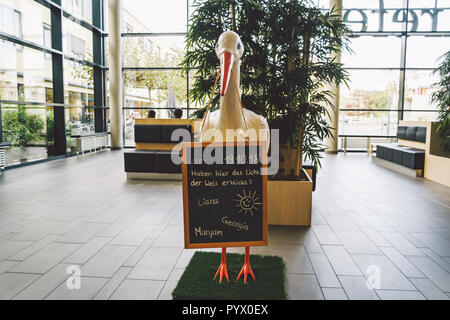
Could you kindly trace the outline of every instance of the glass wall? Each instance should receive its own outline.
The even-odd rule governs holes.
[[[106,45],[106,20],[103,0],[0,0],[0,90],[1,140],[12,143],[8,165],[76,151],[75,142],[79,137],[107,131],[109,127],[107,64],[105,52],[94,55]],[[349,87],[341,86],[339,135],[395,137],[398,120],[434,120],[436,107],[430,101],[433,83],[437,80],[431,73],[437,64],[436,60],[450,48],[450,0],[343,0],[343,19],[354,32],[352,43],[353,54],[343,53],[342,61],[350,72],[351,81]],[[172,117],[176,108],[182,108],[184,118],[189,117],[198,104],[188,99],[187,95],[194,71],[182,73],[180,65],[184,55],[188,20],[193,11],[192,0],[167,0],[161,1],[123,0],[123,23],[122,36],[124,91],[123,116],[125,146],[134,146],[133,128],[135,119],[145,117],[152,108],[160,118]],[[16,134],[14,127],[25,124],[32,135]],[[313,0],[324,9],[329,10],[329,0]]]
[[[6,151],[7,166],[46,158],[78,152],[76,141],[85,136],[105,131],[106,126],[103,114],[105,97],[104,88],[95,94],[95,86],[102,82],[106,69],[103,61],[94,61],[93,55],[94,41],[103,41],[103,1],[81,0],[46,1],[42,0],[0,0],[0,77],[0,143],[7,143],[11,145]],[[93,5],[98,7],[93,12]]]
[[[343,0],[343,19],[354,32],[351,45],[353,53],[343,53],[341,59],[349,71],[351,80],[348,87],[342,86],[340,90],[339,136],[374,136],[389,138],[396,135],[397,121],[404,120],[427,121],[437,119],[436,106],[431,102],[432,86],[437,80],[431,73],[437,65],[437,59],[450,49],[450,0],[369,0],[365,1],[351,0]],[[347,148],[366,148],[366,144],[360,138],[351,137],[347,139]],[[327,1],[320,1],[321,6],[327,9]]]
[[[156,110],[156,118],[173,118],[174,109],[179,108],[183,110],[183,118],[188,118],[193,111],[187,97],[189,79],[182,73],[180,65],[183,59],[185,51],[185,39],[187,31],[187,23],[189,15],[192,11],[189,0],[144,1],[134,0],[123,0],[123,28],[122,32],[123,68],[125,103],[123,107],[124,129],[124,136],[125,146],[134,146],[134,119],[147,117],[149,109]]]
[[[431,74],[440,56],[450,49],[450,0],[343,0],[343,19],[354,32],[351,47],[354,53],[343,53],[341,59],[349,71],[351,80],[349,87],[341,86],[340,99],[339,135],[363,136],[395,137],[398,120],[433,120],[436,116],[436,106],[429,101],[433,91],[432,84],[437,80]],[[184,90],[189,90],[189,83],[193,82],[190,75],[186,80],[178,69],[185,50],[184,42],[188,19],[193,10],[192,0],[175,0],[157,1],[123,0],[123,69],[125,89],[124,120],[126,146],[134,145],[132,133],[135,118],[145,117],[149,109],[155,109],[158,117],[171,117],[173,108],[183,108],[185,117],[189,116],[197,105],[194,101],[189,101]],[[325,10],[329,10],[329,0],[313,0],[317,5]],[[367,147],[363,139],[354,138],[354,146]],[[348,146],[352,148],[352,139],[348,138]]]

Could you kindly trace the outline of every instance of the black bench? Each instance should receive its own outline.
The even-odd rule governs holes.
[[[406,167],[417,170],[420,169],[424,169],[425,150],[422,150],[408,147],[404,147],[396,144],[379,144],[377,146],[376,157],[388,161],[393,162]]]
[[[376,158],[381,159],[398,164],[405,167],[416,170],[424,170],[425,151],[407,146],[403,146],[399,144],[377,144]],[[426,127],[400,125],[397,129],[397,138],[400,140],[407,140],[425,143],[426,139]]]
[[[403,126],[399,125],[397,129],[397,137],[398,139],[414,141],[422,142],[426,143],[426,127],[414,126]]]
[[[140,143],[175,143],[180,141],[172,141],[171,138],[173,132],[178,129],[183,129],[188,130],[190,138],[191,136],[191,125],[135,125],[135,142]]]
[[[181,138],[177,141],[172,141],[171,138],[173,132],[178,129],[186,129],[189,133],[189,138],[192,138],[192,126],[183,124],[136,124],[134,128],[135,130],[135,143],[153,143],[158,144],[155,149],[149,150],[132,150],[124,152],[124,162],[125,172],[130,173],[148,173],[181,174],[181,165],[174,164],[171,158],[171,150],[161,150],[161,144],[167,143],[169,147],[166,149],[171,149],[170,144],[181,142]]]
[[[124,153],[124,158],[125,172],[153,173],[181,173],[181,165],[177,165],[172,162],[171,155],[172,151],[152,150],[133,150]]]

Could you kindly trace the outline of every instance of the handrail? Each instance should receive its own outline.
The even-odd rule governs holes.
[[[365,138],[367,139],[366,148],[368,154],[370,154],[371,147],[370,149],[371,142],[371,138],[378,138],[393,139],[397,138],[397,136],[387,135],[338,135],[338,137],[343,139],[342,144],[342,148],[345,155],[347,152],[347,138]]]
[[[98,133],[94,133],[83,135],[72,135],[69,137],[74,138],[78,138],[91,137],[102,136],[107,135],[112,133],[109,132],[96,132]]]
[[[397,136],[395,135],[350,135],[344,134],[342,135],[338,135],[338,137],[347,137],[364,138],[397,138]]]
[[[74,105],[58,103],[52,103],[33,101],[26,101],[6,100],[0,100],[0,106],[1,104],[5,104],[30,105],[40,106],[51,107],[57,107],[78,108],[85,108],[104,109],[108,109],[110,108],[106,106],[78,105]]]
[[[340,111],[351,112],[400,112],[398,113],[405,112],[438,112],[438,110],[428,109],[407,109],[403,110],[399,109],[356,109],[342,108],[338,110]]]

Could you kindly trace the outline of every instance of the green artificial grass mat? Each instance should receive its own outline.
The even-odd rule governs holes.
[[[221,254],[214,252],[203,252],[197,251],[194,255],[178,283],[172,294],[174,300],[286,300],[285,285],[284,263],[281,257],[274,256],[250,255],[250,261],[253,272],[256,278],[256,283],[249,274],[245,285],[243,281],[243,274],[238,281],[235,281],[244,263],[244,254],[227,253],[227,266],[230,283],[224,277],[221,284],[219,281],[219,274],[215,280],[213,278],[219,266],[221,259]]]

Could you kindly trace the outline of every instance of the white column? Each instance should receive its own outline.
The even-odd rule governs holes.
[[[108,30],[109,62],[110,112],[111,149],[114,150],[121,149],[123,144],[122,133],[122,123],[123,83],[121,65],[121,53],[122,49],[121,42],[122,18],[122,0],[107,0],[108,6]]]
[[[330,108],[328,109],[330,116],[328,123],[332,128],[336,128],[332,132],[334,137],[327,138],[325,142],[327,148],[326,153],[338,154],[338,137],[339,115],[339,87],[335,85],[331,85],[330,89],[333,94],[332,103],[333,101],[334,108]],[[330,0],[330,9],[334,7],[337,9],[336,13],[342,18],[342,0]],[[333,53],[331,57],[335,57],[336,62],[341,62],[341,56],[340,52],[337,53]]]

